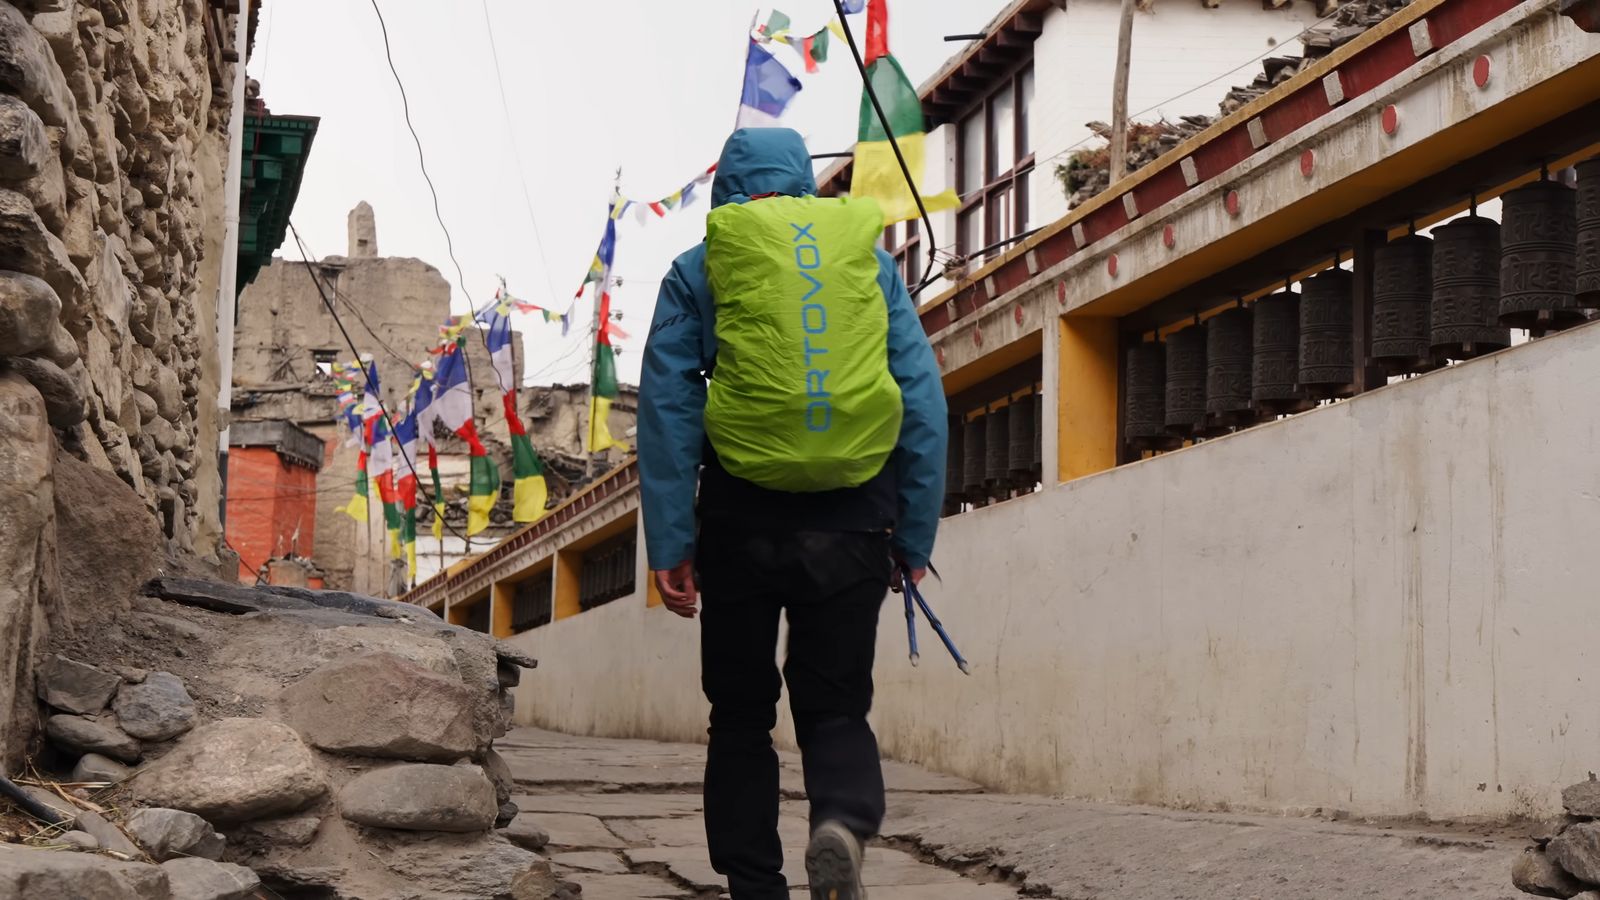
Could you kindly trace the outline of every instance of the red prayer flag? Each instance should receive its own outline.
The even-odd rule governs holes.
[[[888,28],[888,15],[887,0],[870,0],[868,7],[868,22],[865,53],[865,64],[868,66],[881,57],[889,55]]]

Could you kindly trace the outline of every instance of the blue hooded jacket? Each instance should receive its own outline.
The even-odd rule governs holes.
[[[707,396],[706,378],[714,369],[717,350],[714,303],[705,270],[705,243],[678,256],[662,283],[644,355],[638,414],[639,465],[649,568],[666,570],[694,557],[695,501],[700,465],[708,461],[703,418]],[[902,391],[904,414],[898,444],[883,477],[892,482],[895,498],[892,513],[894,553],[912,567],[925,567],[931,555],[943,499],[948,430],[947,409],[937,365],[910,296],[891,256],[879,250],[879,282],[888,306],[888,366]],[[810,156],[800,135],[786,128],[736,130],[724,147],[711,193],[714,207],[765,195],[810,196],[817,192]]]

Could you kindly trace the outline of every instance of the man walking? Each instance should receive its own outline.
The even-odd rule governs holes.
[[[777,128],[737,130],[727,142],[718,166],[705,242],[678,257],[662,285],[643,362],[639,415],[640,471],[649,563],[667,606],[681,617],[701,616],[702,685],[711,707],[704,805],[711,862],[728,880],[733,900],[783,900],[788,897],[778,832],[779,764],[770,737],[782,684],[775,660],[780,611],[790,626],[783,672],[802,756],[813,831],[805,862],[813,899],[860,900],[863,844],[880,828],[886,803],[876,740],[866,720],[873,694],[872,669],[880,605],[902,566],[920,580],[932,551],[944,484],[947,411],[936,363],[893,258],[875,248],[884,220],[874,201],[816,198],[810,156],[797,132]]]

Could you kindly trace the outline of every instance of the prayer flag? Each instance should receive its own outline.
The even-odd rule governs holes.
[[[740,109],[735,128],[758,127],[775,127],[787,104],[801,91],[802,85],[771,53],[752,40],[749,44]]]

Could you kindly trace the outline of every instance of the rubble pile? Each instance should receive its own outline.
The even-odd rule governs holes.
[[[64,642],[35,671],[36,696],[45,706],[46,746],[19,787],[33,802],[1,816],[0,896],[135,896],[159,900],[243,900],[259,896],[433,900],[546,900],[574,896],[536,852],[548,838],[512,801],[511,772],[492,744],[509,730],[513,689],[535,661],[487,636],[444,623],[424,608],[353,594],[282,587],[255,588],[163,575],[146,584],[125,620]]]
[[[1183,116],[1178,122],[1130,123],[1128,139],[1127,170],[1130,174],[1159,159],[1162,155],[1276,87],[1408,5],[1413,0],[1353,0],[1333,10],[1318,10],[1327,19],[1299,37],[1305,54],[1269,56],[1261,61],[1261,70],[1248,85],[1233,86],[1219,104],[1218,117],[1201,115]],[[1109,156],[1110,126],[1098,121],[1086,125],[1104,143],[1072,153],[1053,171],[1068,198],[1070,208],[1075,208],[1109,187]]]
[[[1519,890],[1535,896],[1584,900],[1600,900],[1600,783],[1591,772],[1589,779],[1567,787],[1561,794],[1566,814],[1562,821],[1535,834],[1531,845],[1515,860],[1512,870],[1512,881]]]

